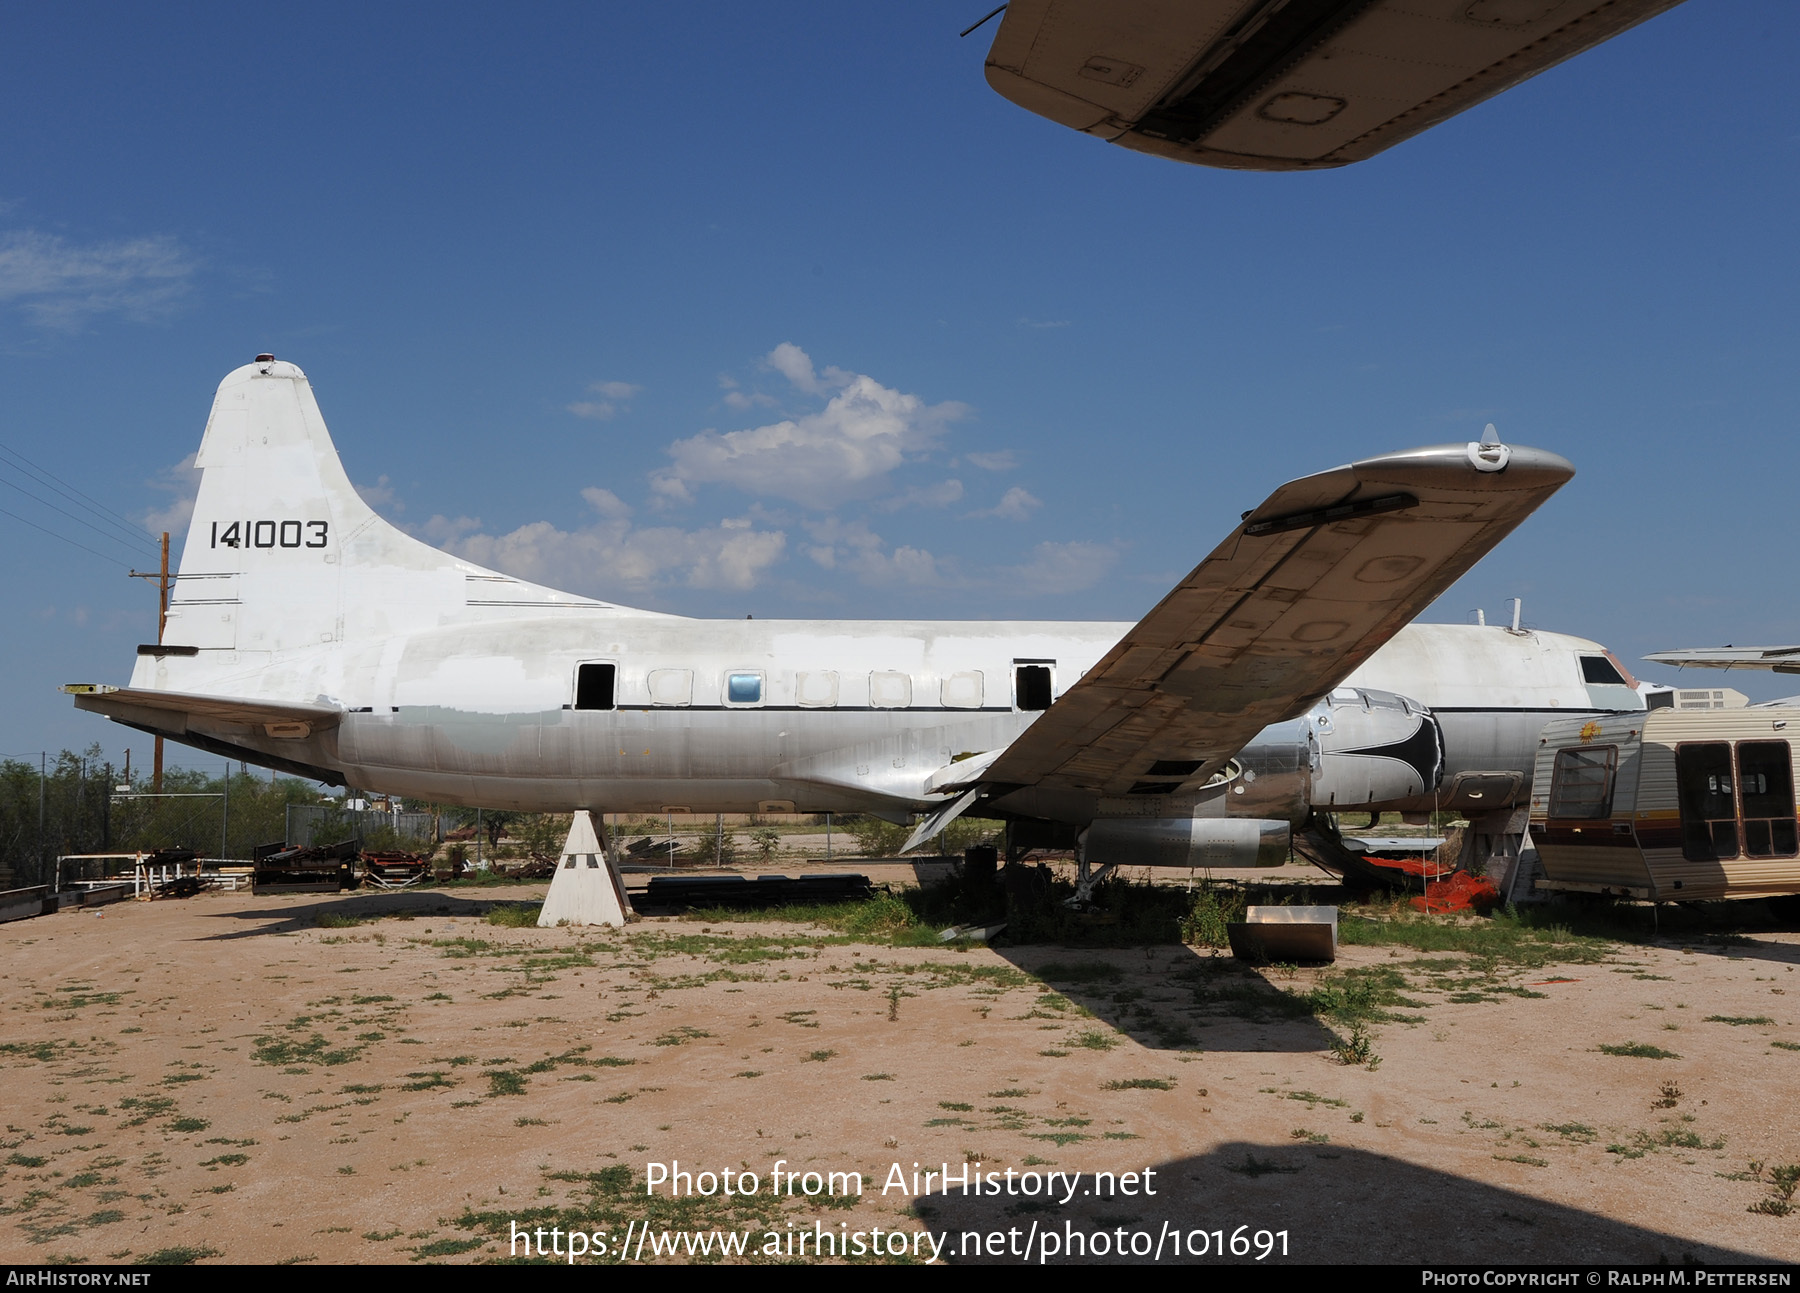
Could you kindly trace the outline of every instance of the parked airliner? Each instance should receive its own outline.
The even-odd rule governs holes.
[[[1549,633],[1408,622],[1573,475],[1558,455],[1484,439],[1377,456],[1287,483],[1247,513],[1216,550],[1138,623],[701,620],[637,610],[528,583],[431,548],[381,519],[350,486],[304,372],[264,354],[220,384],[197,458],[202,477],[162,642],[141,646],[129,686],[71,685],[78,707],[205,750],[337,784],[440,801],[528,810],[864,811],[903,821],[923,812],[929,834],[962,810],[1010,820],[1020,842],[1081,842],[1085,858],[1112,864],[1220,865],[1281,861],[1292,829],[1316,810],[1493,810],[1524,801],[1540,726],[1552,716],[1643,707],[1631,678],[1597,643]]]

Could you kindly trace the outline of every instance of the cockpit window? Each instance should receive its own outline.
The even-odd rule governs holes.
[[[1630,686],[1611,661],[1602,656],[1581,656],[1580,660],[1584,682],[1589,685]]]

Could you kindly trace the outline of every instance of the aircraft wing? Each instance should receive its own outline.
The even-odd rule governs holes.
[[[1643,658],[1654,662],[1673,666],[1728,669],[1733,668],[1767,670],[1779,673],[1800,673],[1800,646],[1738,648],[1732,647],[1691,649],[1654,653]]]
[[[1107,795],[1149,794],[1202,784],[1265,726],[1299,716],[1418,614],[1574,474],[1567,460],[1546,451],[1492,444],[1429,447],[1365,460],[1288,483],[1248,514],[1229,537],[977,777],[986,786],[1032,786]]]
[[[76,707],[133,725],[179,737],[193,727],[212,729],[220,726],[260,728],[269,737],[302,738],[339,723],[344,712],[334,706],[203,695],[150,689],[119,688],[81,684],[62,688],[74,696]]]
[[[986,77],[996,92],[1039,115],[1130,148],[1192,163],[1252,170],[1325,169],[1368,158],[1671,7],[1680,0],[1011,0],[987,58]]]

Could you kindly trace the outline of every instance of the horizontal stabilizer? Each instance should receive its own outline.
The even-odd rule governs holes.
[[[333,706],[202,695],[137,688],[86,687],[77,685],[62,688],[75,697],[75,707],[142,727],[178,735],[195,726],[211,729],[225,727],[258,729],[272,738],[303,738],[340,722],[344,711]]]

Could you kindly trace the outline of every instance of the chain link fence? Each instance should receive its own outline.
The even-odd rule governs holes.
[[[434,849],[443,837],[440,817],[436,813],[389,810],[348,810],[329,805],[294,805],[286,807],[285,842],[290,846],[311,847],[358,839],[363,850],[373,852],[426,852]]]

